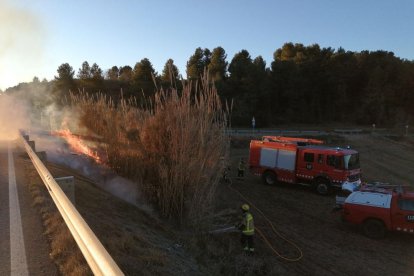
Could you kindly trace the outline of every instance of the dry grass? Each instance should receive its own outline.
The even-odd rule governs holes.
[[[81,116],[81,122],[90,130],[103,137],[106,146],[105,150],[109,165],[119,173],[140,183],[149,200],[157,207],[161,215],[168,218],[176,218],[180,222],[186,219],[194,225],[200,225],[203,221],[205,214],[212,210],[212,200],[221,174],[223,162],[220,158],[228,156],[229,140],[225,133],[229,114],[223,107],[216,90],[205,74],[201,84],[194,87],[202,87],[194,91],[191,83],[184,83],[182,92],[175,89],[159,90],[153,98],[149,98],[139,105],[135,99],[129,100],[123,99],[117,104],[111,99],[103,95],[91,96],[84,94],[72,97],[73,108],[79,109]]]
[[[70,174],[75,176],[76,198],[76,207],[98,238],[121,269],[127,275],[183,275],[182,271],[195,271],[190,275],[198,275],[197,266],[191,256],[182,247],[179,251],[174,249],[174,244],[178,243],[174,228],[133,205],[115,197],[98,188],[89,180],[69,169],[47,164],[50,171],[55,177],[59,177]],[[52,253],[54,258],[62,258],[71,249],[70,245],[63,247],[64,237],[56,236],[52,242],[54,249]],[[44,213],[44,219],[47,224],[48,236],[55,232],[60,232],[59,225],[53,223],[56,219],[53,214]],[[66,256],[64,263],[68,267],[73,265],[72,275],[84,271],[76,263],[75,253]]]
[[[50,256],[56,264],[59,270],[62,275],[93,275],[76,244],[69,230],[61,217],[41,179],[32,165],[26,164],[26,172],[28,172],[29,185],[29,189],[33,198],[33,206],[37,208],[42,217],[43,222],[45,229],[45,233],[48,237],[50,248]]]

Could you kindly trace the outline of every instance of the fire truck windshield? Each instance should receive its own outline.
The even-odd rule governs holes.
[[[344,165],[345,169],[350,170],[356,169],[360,168],[359,158],[359,154],[357,153],[353,154],[347,155],[344,156]]]

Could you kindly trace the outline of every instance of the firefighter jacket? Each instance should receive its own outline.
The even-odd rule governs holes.
[[[245,162],[244,161],[240,161],[238,168],[238,170],[243,171],[245,170]]]
[[[247,235],[249,236],[254,235],[254,222],[252,214],[250,212],[247,212],[243,213],[243,218],[239,228],[242,232],[242,234]]]

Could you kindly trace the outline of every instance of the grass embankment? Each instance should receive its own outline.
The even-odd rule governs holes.
[[[62,275],[93,275],[88,266],[84,258],[65,223],[49,194],[46,188],[32,164],[29,161],[26,165],[26,170],[29,189],[33,198],[33,207],[38,210],[42,217],[45,231],[44,233],[48,238],[50,246],[50,256],[56,264],[59,270]]]
[[[201,270],[191,255],[187,254],[187,243],[177,230],[164,223],[160,219],[97,188],[92,181],[70,169],[52,164],[46,164],[55,178],[70,175],[75,175],[75,187],[76,207],[98,238],[121,269],[127,275],[177,275],[199,275]],[[62,275],[93,275],[84,259],[46,189],[33,166],[29,162],[26,168],[30,181],[30,190],[33,196],[33,203],[42,215],[46,235],[50,242],[51,252],[50,256],[58,266]]]

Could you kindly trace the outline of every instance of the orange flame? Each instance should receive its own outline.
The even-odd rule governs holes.
[[[103,163],[100,157],[97,152],[98,151],[94,151],[89,147],[76,135],[72,134],[70,130],[69,129],[65,129],[63,130],[55,131],[53,134],[61,137],[64,138],[69,145],[72,150],[76,153],[82,154],[93,159],[98,163],[101,164]]]

